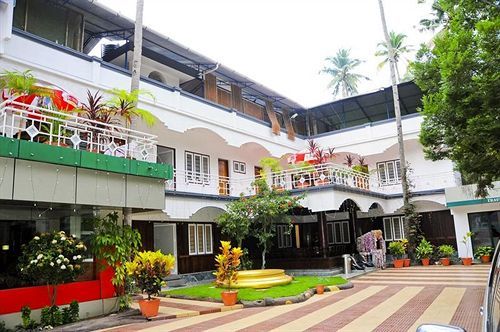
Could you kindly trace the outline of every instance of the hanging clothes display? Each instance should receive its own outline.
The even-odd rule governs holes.
[[[385,264],[386,250],[385,241],[383,238],[381,230],[373,230],[364,234],[357,238],[357,248],[358,252],[362,255],[366,255],[371,254],[375,267],[380,268],[385,268]]]

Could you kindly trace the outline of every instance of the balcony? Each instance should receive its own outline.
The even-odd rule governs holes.
[[[382,188],[376,178],[367,174],[355,171],[344,166],[330,163],[324,164],[292,169],[271,173],[264,175],[268,183],[279,190],[302,190],[327,188],[330,186],[335,185],[362,191],[365,192],[381,192]],[[174,170],[174,178],[166,181],[166,190],[172,192],[186,192],[198,194],[237,197],[241,195],[252,195],[256,193],[255,188],[252,184],[255,180],[255,177],[233,179],[216,175],[193,172],[188,172],[180,170]]]
[[[0,184],[0,199],[115,207],[126,207],[146,209],[163,209],[165,205],[164,192],[164,181],[173,177],[172,165],[156,164],[156,136],[118,126],[90,120],[72,113],[61,112],[12,101],[7,101],[0,104],[0,164],[4,172]]]

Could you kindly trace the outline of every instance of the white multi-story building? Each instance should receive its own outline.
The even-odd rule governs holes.
[[[141,232],[144,249],[159,249],[175,254],[178,273],[205,271],[213,269],[213,253],[221,236],[214,221],[230,200],[255,193],[251,184],[260,173],[260,160],[268,156],[280,159],[284,171],[266,174],[274,185],[305,194],[302,210],[294,213],[291,235],[279,227],[275,246],[271,253],[270,265],[288,268],[301,267],[328,268],[338,264],[338,255],[354,251],[356,237],[372,229],[382,229],[386,241],[402,239],[404,234],[397,140],[391,88],[349,98],[308,109],[288,98],[150,29],[144,29],[140,88],[154,95],[154,100],[145,95],[138,106],[148,110],[159,120],[152,128],[136,121],[132,129],[157,136],[157,162],[174,165],[174,178],[165,182],[165,209],[133,209],[133,226]],[[129,89],[134,22],[93,1],[17,0],[12,16],[12,1],[0,1],[0,70],[31,70],[37,78],[61,87],[85,102],[87,90]],[[480,236],[477,243],[496,243],[500,208],[497,200],[486,201],[474,211],[487,214],[467,216],[467,210],[448,207],[445,187],[460,191],[461,181],[450,160],[434,162],[425,159],[418,137],[422,118],[416,110],[421,104],[421,92],[413,82],[399,84],[406,156],[411,170],[413,201],[422,217],[422,230],[433,244],[453,244],[462,256],[465,250],[457,240],[473,225]],[[287,162],[303,155],[311,138],[324,149],[335,148],[333,157],[312,168],[293,167]],[[369,172],[360,172],[344,164],[349,155],[356,165],[362,156]],[[100,58],[88,55],[102,40],[107,41]],[[36,223],[38,218],[34,215],[24,221]],[[12,203],[2,199],[1,205]]]

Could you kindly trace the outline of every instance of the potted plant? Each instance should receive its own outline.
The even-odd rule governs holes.
[[[405,252],[403,256],[404,266],[405,267],[409,267],[411,263],[411,259],[407,257],[409,256],[407,255],[408,247],[408,240],[406,239],[399,240],[402,244]]]
[[[154,252],[150,251],[139,252],[132,261],[126,263],[126,267],[128,274],[132,277],[139,289],[147,294],[147,299],[139,300],[139,304],[142,315],[147,318],[154,317],[158,315],[160,300],[157,298],[153,298],[150,296],[159,294],[163,285],[165,285],[163,279],[170,275],[171,271],[174,266],[175,260],[174,256],[170,254],[165,255],[159,250]]]
[[[491,254],[494,250],[495,249],[491,246],[480,246],[476,251],[475,255],[476,257],[481,259],[482,263],[486,263],[490,262],[491,256]]]
[[[472,265],[472,257],[469,256],[468,251],[469,253],[469,248],[468,244],[470,240],[473,235],[473,232],[468,231],[464,236],[461,241],[464,245],[466,249],[466,256],[461,258],[462,260],[463,265],[469,266]]]
[[[221,241],[221,253],[215,256],[217,271],[215,272],[216,278],[216,282],[219,287],[227,287],[227,290],[222,291],[221,295],[224,306],[231,306],[236,304],[238,291],[236,290],[231,290],[231,283],[237,283],[238,272],[237,271],[240,264],[240,258],[242,254],[242,251],[240,247],[231,247],[230,241]]]
[[[402,258],[403,254],[404,256],[405,250],[403,244],[401,241],[394,241],[389,244],[389,250],[393,256],[393,263],[395,268],[402,268],[404,265],[404,261]]]
[[[438,249],[440,256],[441,256],[440,261],[443,266],[447,266],[450,265],[450,257],[454,254],[455,250],[451,245],[442,245],[438,247]]]
[[[434,251],[433,248],[432,244],[424,238],[422,240],[416,248],[415,251],[416,257],[421,260],[423,266],[427,266],[429,265],[430,257]]]

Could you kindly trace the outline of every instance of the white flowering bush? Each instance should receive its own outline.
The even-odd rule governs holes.
[[[44,233],[37,235],[28,243],[22,246],[22,254],[19,260],[19,269],[23,278],[37,284],[45,284],[54,286],[60,284],[73,281],[83,272],[82,265],[83,256],[87,248],[84,244],[72,235],[68,235],[63,231],[58,232]],[[55,301],[55,297],[51,300]]]

